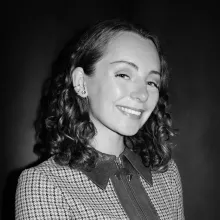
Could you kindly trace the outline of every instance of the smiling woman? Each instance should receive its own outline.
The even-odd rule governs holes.
[[[71,54],[67,70],[59,74],[52,79],[48,96],[49,105],[46,120],[48,142],[50,143],[50,158],[36,167],[23,171],[19,179],[16,195],[16,219],[149,219],[184,219],[180,176],[176,165],[171,156],[172,146],[169,140],[174,135],[170,116],[166,109],[168,102],[167,88],[168,74],[166,63],[162,55],[157,39],[141,28],[127,22],[116,20],[110,20],[97,24],[87,31],[79,40]]]
[[[78,85],[80,81],[84,81],[85,90],[90,104],[90,117],[97,130],[97,136],[93,138],[96,141],[95,148],[105,153],[119,155],[124,150],[123,136],[134,136],[147,120],[157,104],[159,96],[159,91],[157,87],[160,81],[159,75],[153,72],[160,72],[160,61],[156,48],[152,42],[132,32],[123,32],[117,34],[110,42],[102,58],[96,63],[95,67],[94,76],[88,76],[81,67],[73,70],[73,84]],[[106,137],[112,140],[106,144]]]

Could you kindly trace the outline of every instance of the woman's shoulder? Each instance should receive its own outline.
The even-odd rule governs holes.
[[[165,181],[167,183],[169,182],[170,184],[175,185],[180,185],[181,183],[181,181],[178,167],[174,159],[171,159],[168,164],[168,169],[164,172],[152,172],[152,177],[155,182],[161,182]]]
[[[171,176],[173,180],[180,181],[180,175],[178,167],[175,161],[173,160],[175,159],[171,159],[168,165],[168,168],[167,173]]]
[[[179,172],[177,164],[174,159],[171,159],[168,164],[168,168],[167,173],[171,174],[172,176],[175,175],[179,174]]]
[[[19,181],[26,180],[26,181],[41,180],[43,181],[45,179],[52,180],[56,179],[56,181],[63,180],[70,177],[70,176],[73,177],[74,175],[78,175],[79,171],[72,169],[68,166],[64,166],[60,165],[55,162],[54,157],[50,157],[50,158],[36,166],[23,170],[19,178]]]
[[[35,166],[28,168],[24,169],[21,174],[21,175],[25,176],[26,175],[34,175],[36,173],[51,173],[58,172],[59,170],[59,164],[58,166],[54,160],[54,157],[50,157],[50,158],[46,160]]]

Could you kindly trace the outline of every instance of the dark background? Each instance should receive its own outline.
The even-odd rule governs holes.
[[[219,90],[220,85],[219,69],[220,59],[219,48],[220,31],[219,27],[220,19],[217,5],[214,1],[198,2],[191,3],[174,1],[153,1],[142,0],[128,1],[124,0],[100,1],[86,1],[82,0],[76,1],[44,1],[8,1],[7,5],[1,5],[1,34],[4,38],[1,47],[1,106],[1,157],[0,161],[1,171],[0,191],[2,219],[13,219],[14,199],[14,194],[17,178],[22,168],[36,161],[37,157],[33,152],[34,138],[33,122],[36,116],[37,107],[40,99],[42,84],[50,72],[52,64],[65,44],[77,30],[102,19],[119,17],[132,20],[145,26],[157,35],[162,43],[172,74],[172,79],[170,83],[170,91],[172,107],[172,113],[175,127],[180,128],[180,134],[176,139],[177,146],[174,152],[174,157],[179,167],[182,179],[185,211],[186,220],[220,219],[220,211],[216,209],[220,205],[219,192],[219,137],[220,117]]]

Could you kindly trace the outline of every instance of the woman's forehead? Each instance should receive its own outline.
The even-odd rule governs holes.
[[[123,61],[131,62],[144,69],[146,65],[152,65],[152,68],[159,72],[160,68],[160,62],[158,53],[156,48],[153,42],[149,39],[144,38],[137,34],[130,32],[121,32],[109,41],[109,42],[103,56],[101,60],[104,60],[108,62],[112,62]]]

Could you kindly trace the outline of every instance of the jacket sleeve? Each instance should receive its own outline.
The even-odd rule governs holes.
[[[183,195],[181,179],[176,163],[172,160],[171,162],[172,178],[172,179],[173,197],[175,198],[175,202],[174,206],[175,212],[175,218],[173,218],[179,220],[183,220],[185,219],[184,214],[183,199]]]
[[[70,219],[69,212],[69,208],[67,203],[63,197],[61,191],[49,180],[45,174],[40,172],[34,168],[23,171],[19,178],[16,193],[15,206],[15,210],[16,220],[27,219],[39,220],[48,219]]]

